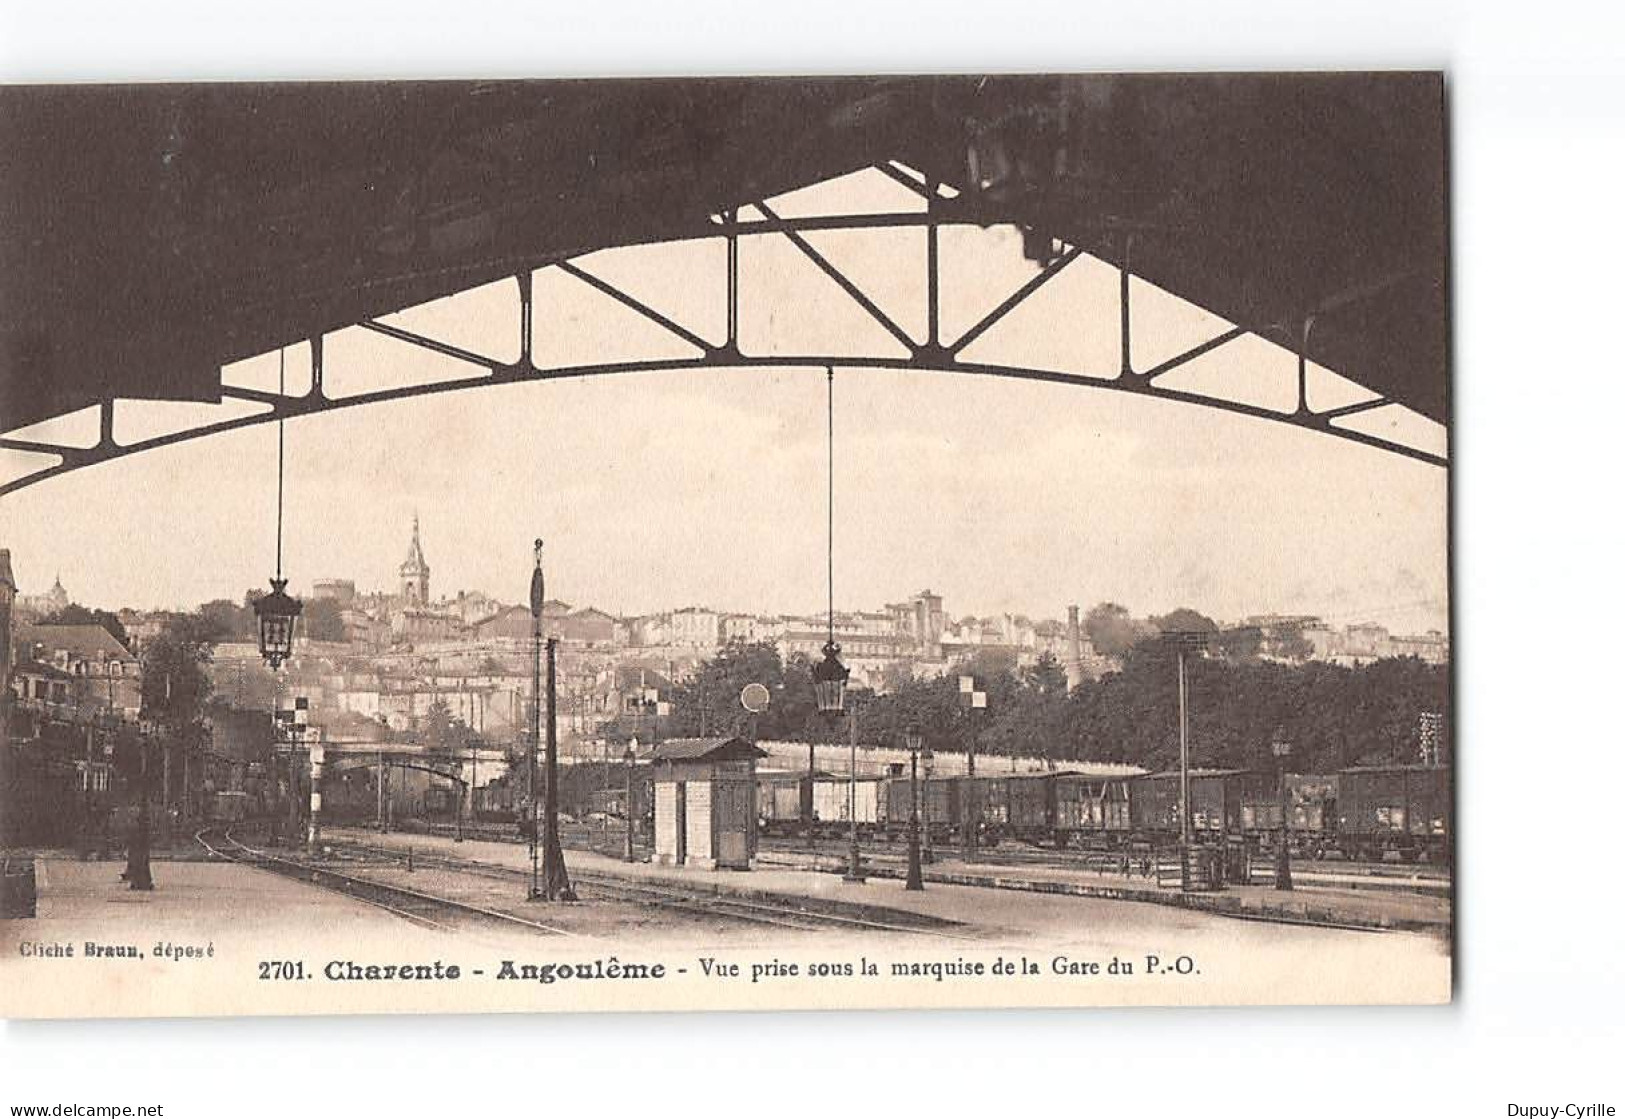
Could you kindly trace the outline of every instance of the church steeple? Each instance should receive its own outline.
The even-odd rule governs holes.
[[[414,512],[412,535],[406,559],[400,569],[402,584],[402,595],[408,605],[426,605],[429,601],[429,581],[430,569],[425,559],[421,545],[419,519]]]

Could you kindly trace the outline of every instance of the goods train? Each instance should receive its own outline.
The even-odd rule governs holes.
[[[1180,832],[1180,775],[1177,771],[1108,778],[1069,773],[1000,777],[948,777],[918,782],[920,825],[933,843],[961,836],[968,820],[988,846],[1006,839],[1038,844],[1112,849],[1174,841]],[[1350,859],[1396,858],[1435,862],[1447,859],[1452,835],[1449,772],[1446,768],[1401,765],[1347,768],[1329,776],[1290,776],[1285,780],[1290,842],[1299,852],[1313,856],[1335,853]],[[758,816],[763,835],[845,835],[855,814],[860,834],[896,840],[906,835],[914,786],[908,777],[858,778],[761,775],[758,779]],[[1274,776],[1245,770],[1192,770],[1189,775],[1192,837],[1201,843],[1270,846],[1279,840],[1283,811],[1281,790]]]

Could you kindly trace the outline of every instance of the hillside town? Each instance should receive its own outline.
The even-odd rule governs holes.
[[[110,789],[117,779],[119,743],[154,710],[174,707],[171,675],[143,680],[181,648],[205,678],[189,731],[197,741],[165,753],[180,770],[160,781],[180,801],[254,786],[272,740],[288,738],[288,717],[297,701],[309,725],[303,733],[353,750],[461,750],[470,787],[480,791],[509,770],[532,717],[534,647],[531,610],[476,590],[437,593],[422,525],[413,518],[395,588],[362,590],[342,575],[315,580],[308,590],[289,661],[277,672],[267,667],[256,641],[253,600],[204,602],[193,612],[88,609],[55,577],[43,593],[22,593],[12,555],[0,549],[0,629],[7,743],[46,749],[44,715],[84,729],[47,750],[77,771],[74,784],[91,796]],[[1189,609],[1139,618],[1120,605],[1068,606],[1065,620],[1016,614],[954,616],[940,594],[924,590],[876,609],[835,611],[832,628],[856,690],[913,703],[905,693],[975,667],[1037,679],[1052,678],[1066,693],[1121,672],[1133,646],[1165,630],[1211,629],[1211,651],[1228,661],[1253,664],[1369,666],[1404,657],[1435,667],[1449,663],[1448,641],[1441,634],[1395,635],[1376,623],[1334,627],[1311,615],[1259,615],[1221,624]],[[543,630],[558,641],[556,720],[562,761],[599,762],[615,757],[627,738],[658,738],[673,727],[704,730],[709,706],[714,728],[740,716],[712,670],[727,650],[768,650],[785,669],[814,664],[831,632],[828,617],[748,614],[694,604],[642,616],[617,616],[595,606],[549,598],[543,605]],[[1037,768],[1051,763],[1056,743],[1027,744],[1019,719],[1003,729],[1004,749]],[[763,742],[771,751],[798,758],[799,744]],[[865,750],[878,760],[887,743],[866,733]],[[402,775],[423,796],[433,783]],[[781,721],[784,736],[798,740],[804,733]],[[943,755],[944,771],[965,762]]]
[[[528,705],[532,622],[529,609],[472,589],[437,594],[420,524],[414,517],[396,588],[361,591],[352,578],[330,577],[313,581],[288,673],[277,681],[260,660],[246,603],[221,623],[228,632],[215,644],[211,670],[216,697],[243,710],[265,710],[280,690],[309,697],[314,717],[337,728],[371,725],[404,732],[417,730],[437,704],[490,741],[510,740],[523,725]],[[560,639],[560,727],[566,739],[594,739],[601,724],[622,714],[658,710],[673,686],[732,641],[770,644],[786,663],[798,656],[815,660],[830,631],[827,617],[736,613],[704,605],[687,605],[653,614],[621,617],[591,605],[550,599],[544,605],[544,631]],[[1030,667],[1046,655],[1065,667],[1069,686],[1116,670],[1123,647],[1109,624],[1119,619],[1142,629],[1151,624],[1104,604],[1085,615],[1072,605],[1065,620],[1008,613],[984,617],[950,614],[942,596],[926,589],[877,609],[836,611],[833,631],[855,686],[884,694],[896,681],[939,676],[979,653],[1001,657],[1013,668]],[[168,613],[122,609],[114,615],[128,640],[123,643],[95,621],[52,625],[73,602],[56,577],[47,592],[14,595],[9,688],[21,699],[48,694],[132,716],[140,706],[139,651],[163,629]],[[1226,634],[1244,634],[1260,657],[1358,666],[1391,657],[1417,657],[1429,665],[1449,662],[1448,640],[1443,634],[1396,635],[1374,622],[1334,627],[1311,615],[1259,615],[1219,626]],[[16,592],[8,552],[0,581]]]

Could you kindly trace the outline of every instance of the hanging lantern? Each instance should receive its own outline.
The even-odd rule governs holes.
[[[812,669],[812,674],[818,711],[827,714],[838,714],[844,710],[844,692],[850,672],[839,660],[840,647],[831,640],[823,646],[824,659]]]
[[[260,653],[268,665],[275,671],[292,655],[294,622],[302,611],[302,602],[285,593],[286,579],[276,578],[271,580],[272,592],[255,600],[254,608],[258,621]]]
[[[254,609],[258,620],[259,648],[262,657],[274,672],[292,655],[294,624],[302,609],[302,603],[285,592],[286,580],[282,574],[282,544],[284,481],[284,419],[279,416],[277,423],[277,436],[276,573],[271,580],[272,592],[254,601]],[[285,393],[285,348],[279,351],[278,393]]]

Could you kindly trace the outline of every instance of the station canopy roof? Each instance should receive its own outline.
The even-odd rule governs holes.
[[[1016,224],[1121,265],[1126,247],[1134,274],[1296,351],[1311,316],[1307,356],[1436,421],[1448,418],[1444,88],[1438,74],[1192,75],[8,87],[0,95],[0,428],[7,431],[112,398],[218,401],[221,365],[602,246],[713,233],[710,214],[893,159],[958,189],[953,220]]]
[[[649,761],[726,761],[769,756],[765,752],[742,738],[732,737],[712,737],[708,738],[682,738],[666,740],[656,744],[648,754]]]

